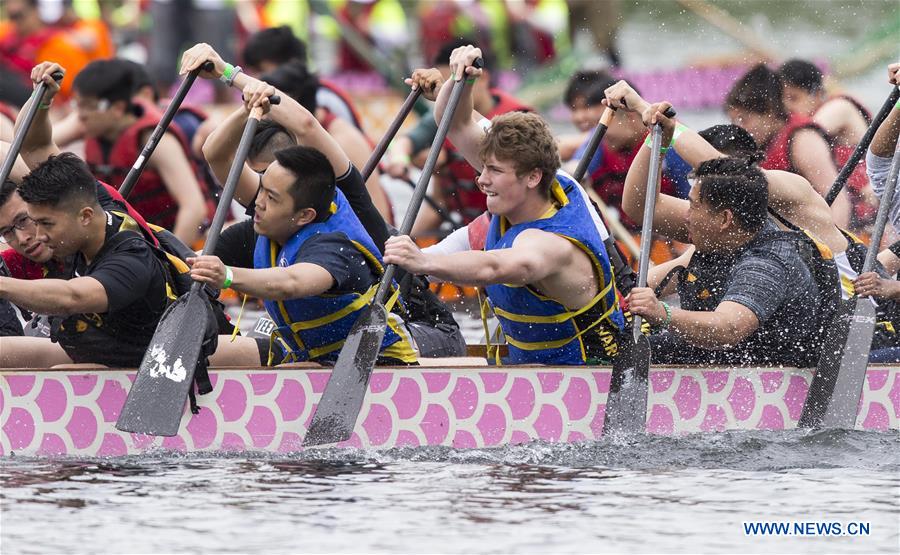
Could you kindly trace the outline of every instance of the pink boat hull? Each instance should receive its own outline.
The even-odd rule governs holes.
[[[119,456],[161,449],[183,452],[206,451],[260,451],[284,453],[298,450],[316,404],[330,374],[326,368],[281,368],[277,369],[220,369],[210,372],[215,391],[198,399],[202,410],[197,416],[186,411],[178,437],[165,438],[122,433],[114,426],[135,373],[124,370],[24,370],[0,371],[0,454],[34,456]],[[490,447],[531,441],[576,442],[600,438],[610,378],[609,368],[443,368],[379,369],[373,374],[369,392],[352,439],[338,446],[379,449],[406,446],[440,445],[464,448]],[[649,433],[669,435],[742,429],[785,430],[796,426],[811,378],[811,370],[752,368],[653,368],[647,425]],[[900,429],[900,368],[873,365],[868,371],[856,426],[867,430]]]

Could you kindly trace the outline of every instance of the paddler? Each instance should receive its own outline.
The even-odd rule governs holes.
[[[254,217],[261,184],[260,174],[264,174],[286,144],[293,146],[295,142],[327,154],[337,189],[346,200],[350,209],[374,244],[378,257],[389,235],[387,226],[369,195],[362,177],[334,136],[328,133],[316,117],[292,98],[282,93],[283,102],[272,110],[260,125],[262,129],[237,187],[236,200],[248,207],[247,214]],[[419,357],[465,356],[465,341],[449,309],[431,292],[423,279],[400,272],[396,280],[403,284],[402,298],[406,309],[405,320]],[[247,116],[246,105],[239,108],[223,121],[204,144],[204,154],[214,172],[223,180],[227,172]],[[353,249],[334,249],[332,254],[317,262],[335,278],[334,288],[361,288],[358,284],[369,283],[371,276]],[[254,268],[254,263],[247,264],[246,256],[236,252],[249,242],[258,243],[258,225],[250,220],[233,225],[225,233],[215,254],[239,262],[238,267]],[[227,66],[209,45],[199,44],[185,53],[186,63],[194,64],[198,60],[212,60],[217,68]],[[234,80],[236,86],[250,87],[245,96],[261,89],[271,91],[276,90],[262,81],[240,73]],[[315,263],[319,259],[308,258],[307,262]],[[317,257],[326,252],[321,249]]]
[[[816,259],[825,278],[820,282],[812,273],[819,270],[800,256],[809,245],[797,233],[781,231],[768,220],[769,186],[765,175],[750,159],[714,156],[696,166],[688,202],[677,199],[680,217],[670,224],[681,232],[677,237],[690,241],[695,246],[682,257],[654,269],[647,288],[634,288],[626,299],[631,312],[641,315],[661,332],[651,336],[654,362],[684,364],[779,364],[804,367],[816,365],[825,327],[829,323],[838,299],[837,271],[832,260]],[[671,106],[665,102],[649,106],[643,113],[645,123],[663,123],[663,144],[671,146],[677,123],[661,114]],[[627,187],[637,187],[641,180],[646,183],[650,157],[649,146],[640,152],[628,174]],[[659,300],[653,288],[660,288],[660,296],[678,292],[680,309]],[[618,96],[608,93],[609,103],[621,109],[627,109]]]
[[[269,363],[308,362],[333,363],[355,321],[374,293],[383,270],[380,250],[360,222],[343,193],[336,186],[336,175],[361,181],[361,177],[340,147],[321,127],[314,117],[288,96],[282,94],[282,104],[272,110],[292,114],[290,129],[298,133],[302,142],[316,146],[293,146],[276,152],[274,161],[261,176],[245,165],[238,186],[242,190],[258,189],[255,199],[254,229],[259,236],[255,248],[253,269],[228,267],[213,255],[193,257],[191,275],[195,280],[264,299],[268,314],[276,323]],[[392,311],[381,349],[380,364],[414,364],[418,359],[402,316]],[[237,84],[244,87],[245,107],[229,116],[223,126],[246,119],[255,106],[269,112],[268,99],[277,89],[258,80],[243,76]],[[226,70],[226,63],[205,45],[198,45],[184,54],[182,71],[187,72],[209,60],[216,66],[212,73],[201,72],[202,77],[215,78]],[[223,159],[221,150],[213,159],[213,169],[218,174],[222,168],[216,161]],[[215,148],[216,138],[211,135],[209,148]]]
[[[583,365],[589,362],[612,359],[618,351],[618,335],[625,326],[602,236],[584,190],[560,169],[560,161],[556,141],[547,123],[537,114],[516,112],[500,115],[489,121],[473,110],[472,88],[467,86],[450,128],[449,139],[480,174],[476,183],[487,196],[487,207],[492,216],[484,250],[439,254],[423,253],[408,236],[393,237],[387,241],[385,259],[410,271],[457,283],[484,287],[509,345],[509,357],[503,362]],[[441,87],[441,73],[435,69],[414,71],[411,81],[432,99],[439,88],[434,116],[440,119],[450,95],[450,87]],[[469,44],[453,51],[450,57],[451,74],[460,87],[462,79],[479,79],[483,72],[472,65],[482,52]]]

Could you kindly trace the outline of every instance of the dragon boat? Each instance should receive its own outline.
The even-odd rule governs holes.
[[[309,364],[294,367],[209,369],[214,391],[197,399],[202,410],[194,416],[186,408],[178,436],[156,437],[120,432],[114,427],[135,374],[133,369],[64,368],[0,371],[0,454],[4,456],[73,456],[100,457],[136,454],[157,450],[181,452],[249,451],[286,453],[298,451],[317,403],[330,376],[330,369]],[[376,368],[352,438],[337,447],[384,449],[406,446],[451,446],[455,448],[483,448],[541,440],[549,442],[581,442],[601,437],[611,374],[610,367],[485,366],[483,359],[445,359],[431,362],[437,366]],[[789,368],[652,367],[646,430],[652,434],[682,434],[755,429],[783,430],[796,427],[812,376],[813,370]],[[900,430],[900,366],[869,365],[856,422],[858,430]]]

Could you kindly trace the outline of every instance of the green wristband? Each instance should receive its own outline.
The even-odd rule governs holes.
[[[223,82],[227,82],[232,79],[232,75],[235,69],[232,64],[226,62],[225,67],[219,79]]]
[[[894,108],[900,110],[900,100],[899,98],[894,107]]]
[[[233,271],[231,267],[225,266],[226,276],[221,289],[227,289],[232,285],[233,281]]]
[[[660,301],[666,313],[666,318],[665,322],[660,325],[661,329],[667,329],[671,323],[672,319],[672,310],[668,303]]]

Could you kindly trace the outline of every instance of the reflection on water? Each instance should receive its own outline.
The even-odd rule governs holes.
[[[246,455],[158,455],[97,460],[3,459],[0,473],[3,553],[54,552],[267,552],[290,551],[461,552],[707,551],[894,552],[900,540],[898,498],[900,491],[900,438],[896,433],[842,432],[738,432],[677,438],[647,437],[579,444],[532,444],[485,450],[410,448],[383,451],[320,450],[288,456]],[[870,537],[747,537],[741,525],[747,521],[813,521],[870,522]]]

